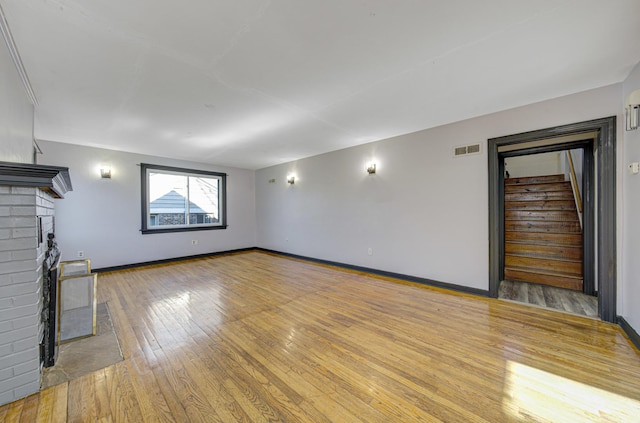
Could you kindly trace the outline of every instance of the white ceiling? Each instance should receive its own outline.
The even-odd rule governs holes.
[[[35,138],[254,169],[411,132],[622,81],[640,59],[640,0],[631,0],[247,0],[0,0],[37,98]]]

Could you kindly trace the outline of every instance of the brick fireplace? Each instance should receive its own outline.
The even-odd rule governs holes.
[[[0,162],[0,405],[19,399],[39,390],[42,367],[44,338],[47,310],[43,310],[43,278],[43,264],[48,248],[49,234],[53,234],[55,225],[54,200],[71,190],[68,168],[27,164]]]

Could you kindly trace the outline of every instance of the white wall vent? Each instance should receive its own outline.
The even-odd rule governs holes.
[[[457,157],[465,155],[472,155],[479,154],[481,151],[480,144],[475,144],[471,145],[454,147],[454,157]]]

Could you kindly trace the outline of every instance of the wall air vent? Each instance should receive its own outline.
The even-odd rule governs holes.
[[[467,148],[466,146],[462,146],[460,147],[455,147],[454,151],[454,155],[457,156],[459,156],[467,154]]]
[[[473,144],[475,145],[471,145],[467,146],[467,154],[475,154],[480,153],[480,144]]]
[[[481,151],[480,144],[475,144],[471,145],[454,147],[454,157],[457,157],[465,155],[472,155],[479,154]]]

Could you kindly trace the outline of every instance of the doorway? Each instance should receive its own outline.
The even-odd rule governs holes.
[[[582,290],[585,294],[594,295],[598,286],[598,314],[602,320],[612,322],[616,321],[616,264],[615,241],[615,117],[606,118],[497,138],[488,140],[489,167],[490,264],[489,275],[489,289],[491,297],[498,298],[500,282],[505,279],[505,165],[505,158],[545,153],[570,149],[580,149],[584,151],[584,169],[583,186],[585,205],[582,217],[584,258],[582,268],[584,279]]]
[[[565,143],[561,137],[557,144],[549,145],[550,140],[535,148],[525,147],[498,154],[505,168],[504,193],[505,237],[504,242],[504,279],[500,282],[498,298],[530,304],[591,317],[598,317],[598,303],[595,294],[593,268],[590,264],[595,262],[593,243],[593,164],[593,133],[591,138]]]

